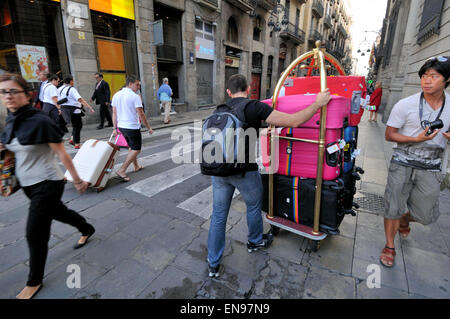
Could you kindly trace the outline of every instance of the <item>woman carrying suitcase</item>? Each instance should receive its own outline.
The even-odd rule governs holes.
[[[72,76],[68,75],[64,80],[64,85],[58,88],[59,101],[67,100],[61,105],[62,110],[62,114],[66,122],[72,124],[72,136],[68,143],[73,145],[75,149],[80,149],[80,135],[82,127],[83,127],[82,118],[84,115],[83,111],[82,106],[89,108],[90,112],[93,113],[95,112],[93,108],[83,99],[77,90],[74,86],[74,81]]]
[[[0,78],[0,96],[2,103],[10,112],[6,119],[6,124],[1,138],[0,149],[5,148],[15,153],[15,170],[16,176],[30,202],[29,212],[26,227],[26,237],[30,254],[30,270],[26,286],[15,298],[22,299],[30,299],[41,289],[48,249],[48,245],[52,220],[57,220],[75,227],[83,234],[74,247],[76,249],[84,246],[95,231],[94,227],[86,222],[82,216],[66,207],[61,200],[64,189],[63,175],[56,159],[56,155],[74,178],[74,187],[81,193],[87,189],[88,183],[81,180],[75,169],[70,156],[66,153],[62,140],[62,133],[57,125],[44,113],[31,106],[31,91],[29,85],[19,74],[2,74]]]

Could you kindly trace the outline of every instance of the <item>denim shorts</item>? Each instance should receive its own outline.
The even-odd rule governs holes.
[[[409,211],[414,219],[418,222],[424,225],[430,224],[436,221],[440,215],[439,206],[439,201],[441,177],[441,172],[423,170],[401,165],[395,162],[391,162],[389,169],[388,178],[384,197],[385,211],[384,217],[392,220],[400,219],[402,215]]]

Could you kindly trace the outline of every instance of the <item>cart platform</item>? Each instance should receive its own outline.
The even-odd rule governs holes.
[[[265,217],[266,222],[273,226],[280,228],[299,235],[310,239],[316,241],[320,241],[326,238],[328,234],[320,232],[317,236],[313,234],[313,229],[310,227],[304,225],[298,224],[284,218],[273,216],[271,219],[267,214]]]

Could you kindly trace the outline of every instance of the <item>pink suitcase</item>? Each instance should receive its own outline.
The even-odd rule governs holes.
[[[343,128],[345,118],[350,116],[351,103],[351,99],[338,96],[333,96],[327,107],[327,120],[326,125],[327,129],[334,129]],[[280,97],[278,100],[277,110],[281,112],[292,114],[304,109],[305,109],[315,102],[316,98],[316,95],[292,95]],[[299,127],[312,128],[320,128],[320,109],[309,121],[308,121]],[[269,98],[268,100],[261,101],[271,106],[273,101]]]
[[[114,144],[115,144],[120,147],[124,147],[127,148],[129,147],[124,137],[118,129],[117,128],[117,133],[118,133],[115,140]]]
[[[277,174],[306,178],[316,178],[317,174],[318,144],[307,143],[305,142],[291,141],[280,139],[279,142],[278,166]],[[327,129],[323,170],[323,180],[335,180],[340,175],[342,158],[342,152],[339,146],[339,142],[342,136],[342,129]],[[313,140],[319,140],[319,130],[312,128],[283,128],[278,136],[285,136]],[[267,148],[268,137],[261,135],[262,164],[268,169],[269,158],[266,152]],[[334,148],[335,152],[328,151],[329,148]]]

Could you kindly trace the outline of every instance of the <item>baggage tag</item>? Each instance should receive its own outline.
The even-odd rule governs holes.
[[[360,155],[360,151],[362,150],[358,149],[355,149],[351,156],[352,160],[353,159]]]
[[[339,151],[340,149],[337,143],[327,148],[327,152],[330,154],[332,154]]]
[[[344,147],[348,144],[344,141],[346,140],[340,140],[339,145],[340,149],[344,149]]]

